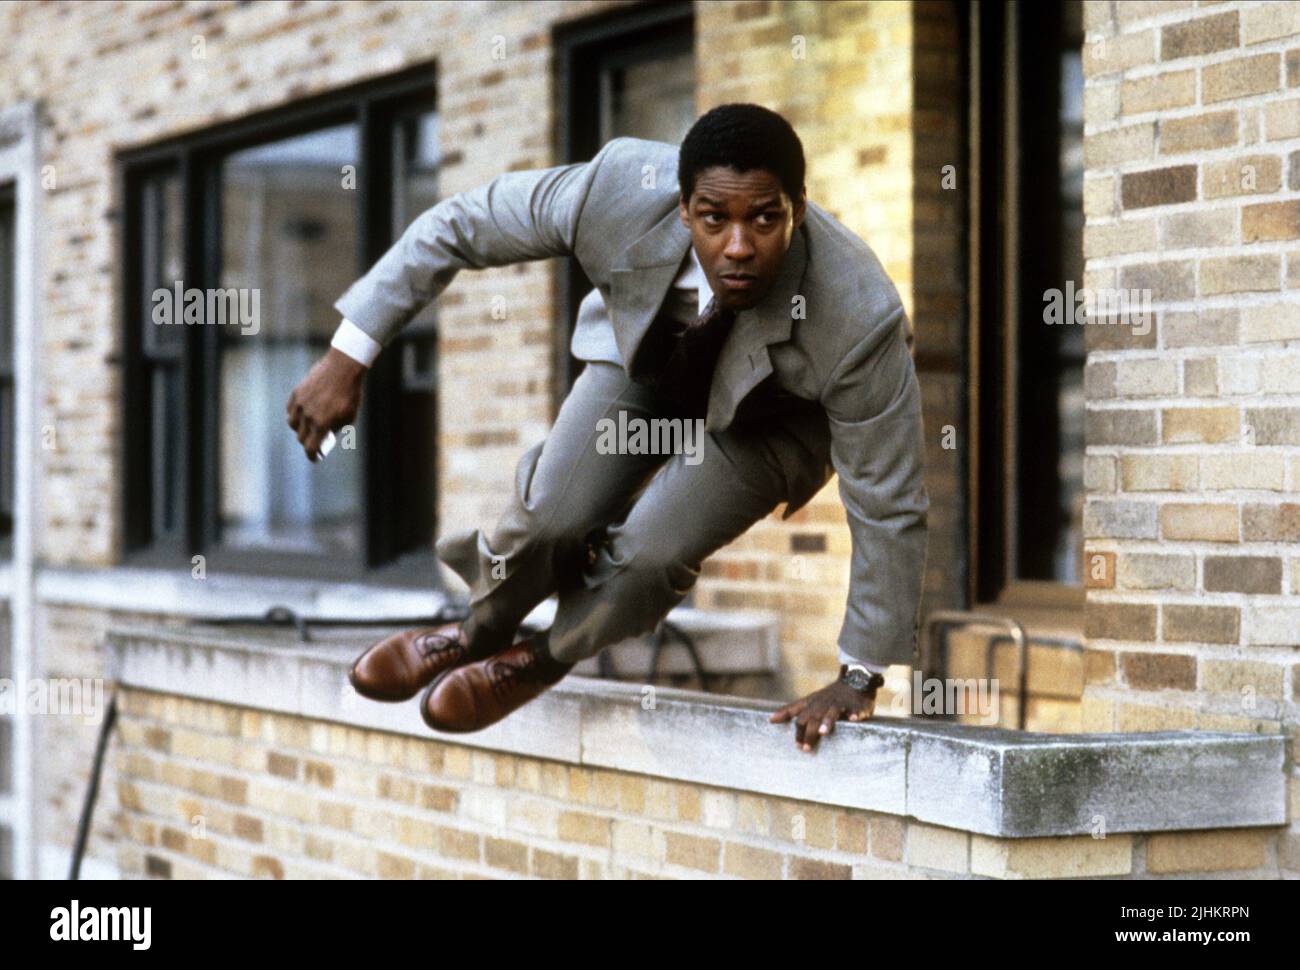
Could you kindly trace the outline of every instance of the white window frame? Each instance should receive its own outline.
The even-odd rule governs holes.
[[[39,292],[40,250],[38,243],[41,185],[38,138],[40,111],[35,102],[25,102],[0,112],[0,182],[13,182],[15,209],[15,317],[14,342],[15,456],[13,555],[4,576],[0,576],[0,598],[7,598],[10,610],[10,652],[16,684],[39,677],[43,666],[33,627],[33,552],[37,471],[35,414],[38,390],[35,367],[35,351],[40,330]],[[13,875],[17,880],[37,877],[38,839],[35,753],[41,744],[39,719],[16,712],[12,719],[11,792],[0,798],[0,818],[13,832]],[[19,703],[24,693],[20,688],[13,699]]]

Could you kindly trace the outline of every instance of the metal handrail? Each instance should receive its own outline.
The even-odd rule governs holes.
[[[191,621],[196,625],[235,626],[274,626],[295,628],[301,642],[312,642],[311,627],[370,627],[405,626],[412,627],[433,626],[465,620],[469,614],[468,608],[454,604],[446,604],[433,614],[427,615],[394,617],[388,616],[335,618],[302,616],[290,607],[279,605],[271,607],[264,614],[240,615],[217,617],[194,617]]]
[[[1026,646],[1045,646],[1055,649],[1064,649],[1081,654],[1085,651],[1083,644],[1077,640],[1059,637],[1033,637]],[[1000,634],[989,639],[986,645],[986,655],[985,664],[987,680],[991,680],[993,673],[993,656],[994,648],[1004,642],[1014,642],[1014,638],[1007,634]],[[1026,658],[1030,655],[1027,651]]]
[[[700,682],[702,692],[712,692],[708,678],[713,675],[706,672],[697,645],[689,633],[677,623],[664,619],[656,628],[652,636],[650,666],[645,678],[647,682],[653,683],[657,676],[663,650],[666,644],[666,635],[670,634],[680,642],[687,651],[696,674]],[[598,676],[604,679],[620,680],[623,676],[615,669],[611,650],[605,649],[598,654]]]
[[[701,691],[710,692],[707,675],[694,639],[680,625],[664,619],[655,632],[653,650],[647,680],[653,682],[657,674],[661,656],[665,643],[665,634],[670,633],[683,644],[689,655],[701,685]]]
[[[1018,723],[1021,730],[1025,729],[1027,721],[1028,695],[1029,651],[1030,641],[1020,623],[1010,618],[967,611],[936,611],[928,615],[921,665],[924,677],[938,676],[947,670],[948,631],[954,626],[1005,626],[1009,631],[990,638],[985,647],[985,680],[992,681],[994,650],[1000,643],[1009,642],[1016,644],[1018,663]],[[1034,637],[1033,645],[1067,650],[1081,654],[1085,651],[1083,644],[1077,640],[1059,637]],[[934,630],[942,625],[942,670],[936,662],[936,652],[933,648]]]
[[[1019,666],[1019,705],[1018,720],[1020,729],[1024,730],[1026,725],[1028,666],[1027,637],[1021,623],[1010,618],[968,611],[941,610],[930,613],[926,619],[926,631],[921,659],[921,668],[926,678],[936,677],[942,672],[935,666],[936,652],[933,648],[933,637],[937,627],[942,627],[943,635],[940,642],[943,648],[943,671],[947,669],[947,633],[952,626],[992,626],[1005,628],[1017,647]],[[954,715],[944,714],[943,719],[952,719]]]

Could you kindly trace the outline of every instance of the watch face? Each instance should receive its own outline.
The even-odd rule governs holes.
[[[870,675],[860,670],[854,669],[846,672],[843,677],[844,682],[858,690],[866,690],[871,680]]]

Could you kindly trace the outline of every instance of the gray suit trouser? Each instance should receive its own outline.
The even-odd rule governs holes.
[[[630,381],[621,365],[589,361],[563,404],[548,438],[525,451],[517,466],[512,500],[489,537],[477,528],[448,535],[437,542],[437,556],[469,585],[471,614],[466,633],[477,641],[508,646],[526,614],[551,594],[559,594],[556,616],[547,638],[553,657],[570,664],[594,655],[607,646],[650,631],[686,596],[700,575],[702,561],[787,500],[789,461],[828,464],[829,440],[824,423],[806,414],[768,417],[757,427],[734,424],[724,432],[704,433],[696,455],[602,453],[600,419],[653,418],[680,413],[656,389]]]

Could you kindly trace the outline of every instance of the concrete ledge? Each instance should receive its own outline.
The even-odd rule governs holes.
[[[213,575],[200,582],[191,578],[189,571],[120,566],[107,569],[43,568],[37,576],[37,596],[42,603],[181,617],[198,620],[230,616],[260,616],[273,606],[285,606],[304,616],[339,619],[433,615],[458,602],[442,590],[239,575]],[[773,613],[761,611],[717,612],[678,607],[668,617],[695,640],[708,675],[773,674],[780,666],[779,621]],[[619,678],[640,678],[648,672],[652,653],[652,637],[644,636],[616,645],[610,655]],[[657,671],[662,674],[693,674],[689,654],[672,638],[668,638]],[[525,621],[541,628],[551,626],[557,605],[553,597],[536,606]],[[596,658],[578,664],[574,673],[594,676],[599,672]],[[0,599],[8,598],[9,568],[0,562]],[[348,642],[358,639],[354,628]]]
[[[175,631],[123,628],[109,632],[111,676],[129,686],[477,747],[904,816],[942,826],[998,837],[1064,836],[1096,832],[1140,832],[1279,825],[1287,823],[1283,736],[1197,731],[1049,735],[911,719],[880,718],[864,724],[841,723],[813,757],[794,748],[791,726],[766,722],[776,703],[572,676],[506,720],[478,734],[435,735],[421,722],[414,702],[392,705],[366,701],[353,693],[344,674],[360,643],[385,632],[352,630],[347,637],[308,644],[268,631]]]

